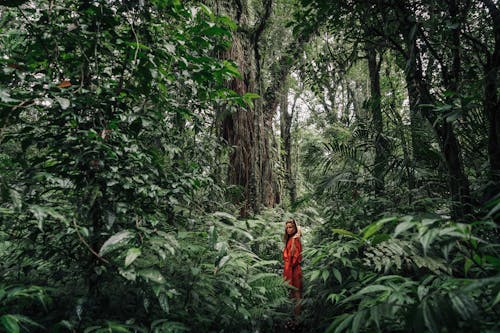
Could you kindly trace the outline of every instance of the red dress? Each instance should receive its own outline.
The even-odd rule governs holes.
[[[288,240],[284,250],[283,249],[284,269],[284,273],[283,271],[284,279],[288,281],[290,285],[298,289],[298,290],[302,290],[302,274],[300,265],[302,258],[301,254],[302,250],[300,239],[292,237],[288,239]],[[293,243],[295,243],[295,248],[293,248]]]

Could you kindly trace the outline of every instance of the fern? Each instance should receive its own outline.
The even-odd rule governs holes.
[[[478,328],[493,329],[497,328],[495,309],[498,305],[500,282],[498,275],[498,267],[483,264],[486,253],[488,258],[499,257],[499,248],[475,236],[474,229],[471,225],[458,224],[436,218],[420,218],[406,216],[396,220],[400,223],[391,223],[395,218],[382,219],[366,227],[357,234],[341,229],[333,229],[335,234],[322,238],[319,245],[314,249],[305,252],[309,263],[306,276],[309,281],[306,296],[314,294],[315,298],[306,303],[312,310],[306,314],[312,329],[318,327],[330,332],[386,331],[449,332],[467,331]],[[479,223],[474,227],[479,230],[490,227],[489,223]],[[471,275],[467,280],[460,277],[467,271]],[[455,257],[454,252],[463,255]]]

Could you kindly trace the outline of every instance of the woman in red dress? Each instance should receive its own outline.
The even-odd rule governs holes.
[[[294,219],[286,221],[284,237],[285,247],[283,251],[284,267],[283,276],[293,288],[291,292],[291,296],[296,303],[294,314],[299,316],[300,312],[300,303],[302,288],[302,273],[300,264],[302,260],[302,248],[300,240],[300,229]]]

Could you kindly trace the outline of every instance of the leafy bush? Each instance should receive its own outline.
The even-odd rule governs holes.
[[[44,288],[37,286],[31,286],[29,287],[13,285],[0,285],[0,331],[11,333],[20,332],[22,327],[24,331],[35,327],[43,330],[43,327],[26,315],[38,311],[47,312],[47,306],[50,300]]]
[[[317,331],[338,332],[408,332],[460,332],[498,330],[498,323],[496,319],[500,298],[499,259],[500,247],[477,236],[481,234],[495,232],[497,227],[490,221],[480,221],[470,224],[453,223],[434,216],[423,217],[406,216],[399,218],[386,218],[371,224],[358,233],[324,226],[321,236],[321,245],[306,252],[309,263],[307,277],[309,281],[306,296],[308,308],[316,310],[307,312],[307,320],[312,329]]]
[[[216,109],[221,103],[247,106],[248,98],[225,88],[226,81],[239,74],[232,62],[219,60],[215,55],[228,49],[234,24],[230,19],[216,15],[204,5],[183,4],[179,1],[154,1],[142,2],[65,0],[56,4],[52,1],[25,1],[1,8],[1,20],[0,95],[2,111],[0,121],[0,276],[6,285],[28,290],[32,284],[43,285],[51,299],[47,313],[31,311],[32,304],[19,303],[19,312],[2,312],[3,329],[18,332],[21,325],[42,326],[48,331],[107,332],[164,332],[242,330],[269,326],[287,300],[285,284],[275,270],[276,262],[259,258],[257,241],[268,230],[263,220],[241,222],[226,212],[210,213],[217,209],[232,210],[224,201],[226,191],[218,180],[224,171],[220,166],[227,150],[210,130],[216,120]]]

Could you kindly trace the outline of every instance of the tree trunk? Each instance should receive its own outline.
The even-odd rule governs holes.
[[[452,124],[443,119],[438,119],[436,113],[431,110],[427,107],[420,107],[421,111],[427,120],[432,124],[437,136],[438,140],[448,172],[448,182],[452,203],[451,207],[452,211],[452,218],[456,220],[463,220],[465,216],[471,212],[469,183],[468,179],[464,171],[460,145],[455,134]],[[433,104],[434,100],[431,95],[427,85],[421,75],[421,70],[418,66],[415,75],[416,85],[419,90],[419,99],[421,104]]]
[[[296,97],[294,103],[291,109],[289,108],[288,97],[288,85],[285,85],[282,94],[280,102],[280,130],[282,146],[282,160],[284,163],[284,169],[285,175],[284,175],[286,187],[288,191],[290,199],[290,203],[293,207],[296,201],[296,187],[292,165],[292,143],[291,130],[294,112],[295,103],[297,99]]]
[[[259,146],[257,139],[259,129],[255,120],[257,110],[233,105],[222,111],[221,134],[224,139],[232,149],[229,156],[228,184],[238,186],[237,196],[232,198],[234,202],[240,205],[240,216],[246,216],[258,210],[260,203],[258,183],[259,174],[256,152]],[[228,87],[240,95],[250,92],[255,92],[256,70],[254,49],[248,32],[240,28],[232,34],[233,41],[229,50],[219,57],[232,60],[238,68],[242,77],[235,77],[228,83]],[[218,13],[230,16],[240,26],[247,26],[249,13],[247,1],[229,2],[223,0],[216,1]]]
[[[233,34],[233,42],[231,50],[225,57],[234,61],[240,70],[243,78],[234,78],[228,86],[241,95],[250,92],[256,92],[264,98],[257,100],[253,108],[240,108],[235,112],[226,114],[222,122],[222,136],[234,149],[230,157],[229,183],[241,187],[242,195],[239,201],[242,205],[240,215],[245,216],[259,211],[262,206],[271,207],[275,205],[278,194],[274,192],[277,187],[272,169],[273,163],[279,156],[273,156],[271,145],[271,138],[273,134],[272,121],[279,103],[279,94],[290,71],[300,57],[300,52],[312,33],[301,34],[287,46],[281,57],[271,67],[272,71],[271,76],[273,81],[270,86],[264,89],[260,73],[260,54],[259,41],[271,14],[272,8],[272,0],[263,0],[264,13],[258,17],[254,26],[249,27],[249,14],[248,1],[241,0],[233,2],[221,1],[224,9],[237,23],[239,27],[238,32]]]
[[[417,24],[410,10],[401,6],[403,10],[399,28],[404,38],[406,50],[403,50],[408,66],[406,69],[406,78],[410,100],[410,105],[420,105],[419,109],[423,116],[433,125],[447,169],[448,177],[448,185],[450,192],[452,203],[451,208],[452,218],[456,220],[463,220],[465,215],[471,212],[469,181],[464,171],[461,153],[460,145],[455,134],[452,124],[443,119],[438,119],[437,114],[427,107],[422,105],[432,105],[435,101],[425,80],[422,73],[419,50],[416,44],[416,36],[418,29]],[[454,67],[459,66],[459,59],[455,58],[453,64]],[[456,53],[452,55],[456,58]]]
[[[245,216],[258,211],[260,205],[259,182],[262,177],[258,174],[259,170],[258,150],[260,149],[260,143],[258,140],[259,131],[258,110],[250,108],[246,109],[239,106],[235,112],[227,112],[222,121],[222,136],[233,149],[229,157],[228,183],[241,187],[241,196],[236,198],[236,202],[241,204],[240,215]],[[241,78],[233,78],[229,84],[229,88],[242,96],[246,93],[255,91],[255,70],[254,57],[252,53],[253,49],[247,36],[242,33],[235,33],[233,37],[233,44],[226,57],[232,60],[237,64],[242,76]],[[245,16],[240,14],[240,20],[244,20]]]
[[[382,194],[384,190],[384,173],[387,166],[386,157],[385,141],[383,135],[383,122],[381,106],[380,70],[382,59],[381,54],[377,61],[377,51],[373,44],[368,44],[366,49],[367,53],[369,74],[370,78],[370,99],[369,106],[371,111],[373,127],[375,132],[375,138],[374,142],[375,148],[374,174],[375,180],[375,193],[378,195]]]

